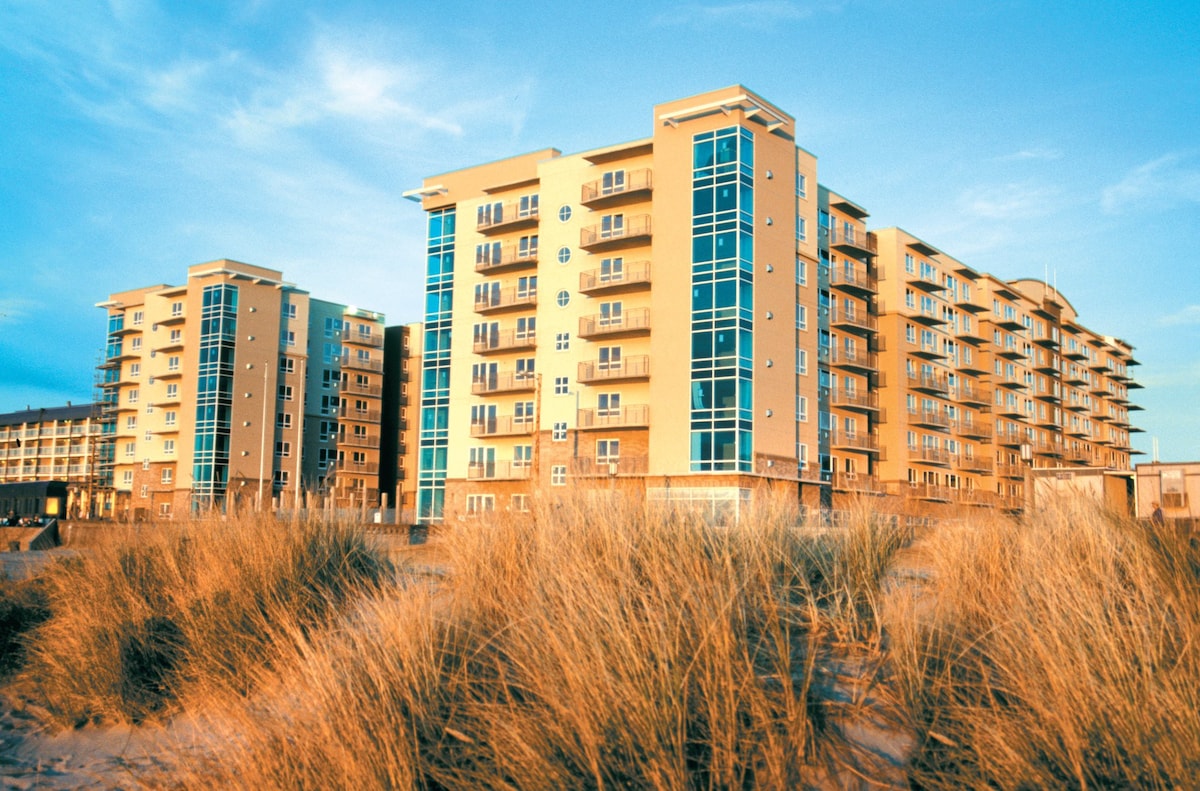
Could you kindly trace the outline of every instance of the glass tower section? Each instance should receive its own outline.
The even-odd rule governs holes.
[[[443,518],[445,499],[445,483],[447,467],[448,421],[450,393],[450,349],[456,214],[454,207],[429,212],[428,218],[425,325],[421,381],[417,506],[417,520],[423,524]]]
[[[693,136],[692,216],[690,460],[691,471],[751,471],[753,462],[753,193],[754,135],[749,130],[735,126]]]
[[[203,288],[199,346],[200,352],[197,392],[193,477],[193,503],[211,505],[221,500],[228,483],[230,437],[238,293],[237,285],[217,284]]]

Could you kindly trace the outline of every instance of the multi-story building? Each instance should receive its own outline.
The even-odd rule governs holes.
[[[0,415],[0,484],[39,481],[61,481],[67,483],[66,517],[109,516],[112,509],[111,482],[104,477],[107,455],[112,449],[104,434],[104,424],[96,404],[72,405],[69,401],[66,406],[32,409]]]
[[[570,155],[548,149],[429,178],[407,194],[427,211],[426,306],[421,365],[416,494],[419,520],[431,522],[449,513],[526,507],[530,494],[569,486],[579,489],[635,488],[654,498],[735,506],[760,488],[786,488],[808,503],[828,503],[840,496],[893,492],[911,500],[1015,503],[1022,495],[1018,464],[1095,463],[1128,468],[1129,345],[1082,328],[1070,304],[1035,281],[1006,282],[974,271],[898,229],[868,233],[864,208],[817,183],[817,158],[797,145],[792,117],[740,85],[656,106],[650,137]]]
[[[185,286],[157,285],[113,294],[99,306],[108,312],[108,341],[101,369],[105,403],[113,440],[112,480],[118,497],[117,516],[168,515],[227,503],[267,501],[277,496],[282,504],[299,503],[302,489],[333,497],[342,506],[377,501],[383,382],[383,315],[318,299],[282,280],[281,272],[224,259],[190,266]]]

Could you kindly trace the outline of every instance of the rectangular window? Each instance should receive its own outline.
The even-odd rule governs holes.
[[[161,472],[161,476],[160,480],[162,484],[171,484],[173,481],[173,470],[170,468],[164,468]]]
[[[174,455],[175,449],[175,439],[166,439],[163,443],[163,450],[165,455]]]
[[[565,441],[567,438],[567,422],[556,422],[553,424],[552,441]]]
[[[131,378],[136,378],[140,376],[140,363],[135,362],[130,364],[129,370],[129,374]]]
[[[176,318],[183,315],[183,301],[177,301],[172,303],[171,308],[171,317]]]
[[[178,372],[180,369],[180,357],[176,355],[168,357],[168,372]]]
[[[288,347],[295,347],[295,331],[291,330],[285,330],[281,332],[281,344]]]
[[[622,349],[619,345],[609,347],[600,347],[599,352],[598,369],[602,371],[619,371],[622,367]]]
[[[614,214],[612,215],[606,215],[601,218],[601,227],[600,238],[604,239],[611,238],[616,238],[622,236],[624,231],[624,214]]]
[[[485,513],[489,513],[494,511],[494,495],[490,494],[470,494],[466,496],[467,515],[479,515]]]
[[[136,442],[126,442],[125,445],[124,454],[126,458],[134,458],[136,450]]]
[[[286,374],[291,374],[295,372],[295,361],[293,358],[281,357],[279,363],[279,372]]]
[[[283,314],[286,319],[297,319],[297,305],[289,302],[284,304],[283,309]]]
[[[277,414],[277,422],[276,426],[279,428],[290,429],[292,425],[292,413],[281,412]]]
[[[798,396],[796,400],[796,420],[802,422],[808,422],[807,396]]]
[[[556,333],[555,340],[555,351],[565,351],[570,349],[570,334],[567,332]]]
[[[137,419],[135,415],[127,416],[126,423],[126,430],[131,430],[136,429]]]
[[[134,351],[140,351],[142,343],[142,339],[140,336],[136,336],[131,339],[131,349]]]
[[[620,393],[600,393],[597,400],[598,405],[597,412],[597,417],[603,417],[616,416],[620,414],[620,407],[621,397]]]
[[[139,399],[139,392],[137,389],[129,390],[128,397],[128,403],[133,404],[138,403]]]
[[[293,401],[293,387],[290,385],[280,385],[278,389],[278,398],[285,401]]]
[[[568,377],[554,377],[554,395],[565,395],[569,393]]]
[[[619,463],[620,451],[620,440],[616,439],[601,439],[597,441],[597,464],[602,465],[615,464]]]
[[[566,486],[566,465],[553,465],[551,468],[551,486]]]
[[[140,497],[144,498],[148,496],[149,488],[147,484],[142,484],[140,488]]]
[[[133,312],[132,319],[132,326],[139,326],[143,324],[144,320],[144,311],[138,310]]]
[[[524,513],[530,511],[529,494],[513,494],[511,497],[511,510],[515,512]]]
[[[273,483],[277,486],[284,487],[288,484],[290,476],[288,470],[275,470],[273,478]]]
[[[797,241],[807,241],[807,229],[806,218],[802,217],[797,217],[796,236]]]
[[[132,485],[133,479],[133,473],[131,470],[123,471],[122,477],[122,481],[124,485]]]
[[[801,305],[797,305],[796,322],[796,328],[799,330],[807,330],[807,306]]]
[[[275,455],[278,457],[290,457],[290,442],[285,441],[276,442],[275,451]]]
[[[799,375],[807,375],[808,371],[807,350],[803,349],[796,349],[796,373]]]
[[[178,398],[178,384],[167,384],[167,390],[166,395],[169,400]]]
[[[797,174],[796,191],[796,196],[802,198],[807,198],[807,178],[805,174]]]

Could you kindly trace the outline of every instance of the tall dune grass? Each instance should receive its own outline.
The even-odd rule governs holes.
[[[1193,788],[1200,773],[1200,585],[1195,547],[1169,530],[1156,530],[1109,515],[1086,503],[1062,499],[1018,523],[995,520],[942,528],[922,546],[935,580],[919,599],[898,600],[886,621],[902,696],[923,739],[910,767],[913,782],[923,788]]]
[[[693,516],[625,504],[575,501],[522,517],[476,522],[448,530],[438,540],[447,576],[439,585],[413,584],[364,601],[349,626],[318,640],[294,640],[298,654],[279,675],[278,688],[305,692],[259,697],[236,715],[234,753],[198,769],[199,775],[244,788],[630,788],[796,787],[812,777],[824,723],[811,684],[817,645],[835,632],[830,615],[843,616],[836,603],[862,600],[856,586],[874,574],[846,568],[863,557],[831,548],[831,536],[796,529],[795,509],[777,506],[744,516],[737,525],[714,527]]]
[[[272,662],[289,636],[280,625],[304,632],[322,627],[345,603],[387,579],[387,562],[366,544],[360,532],[347,525],[326,525],[315,521],[289,524],[248,515],[226,519],[215,518],[178,525],[169,523],[133,528],[53,566],[44,577],[50,616],[31,638],[30,675],[38,681],[51,711],[65,724],[90,719],[139,720],[159,712],[173,710],[190,684],[247,692],[252,670]]]

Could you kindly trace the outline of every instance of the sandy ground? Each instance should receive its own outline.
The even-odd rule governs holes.
[[[36,690],[29,681],[17,680],[0,687],[0,789],[125,789],[173,786],[183,761],[216,748],[212,733],[181,716],[164,725],[91,725],[61,731],[51,727],[48,713],[38,705]],[[828,724],[823,760],[809,789],[908,789],[905,767],[915,743],[915,735],[901,719],[889,689],[884,653],[834,647],[819,660],[813,685]],[[900,552],[883,590],[909,594],[923,582],[919,552]],[[419,566],[429,559],[431,547],[408,547],[406,541],[386,540],[391,553]],[[4,557],[19,574],[34,573],[54,555],[50,553],[21,553],[21,558]]]

